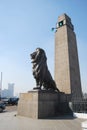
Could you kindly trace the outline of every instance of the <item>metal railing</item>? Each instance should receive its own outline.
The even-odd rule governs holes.
[[[72,101],[72,103],[71,107],[73,111],[74,112],[83,113],[87,113],[87,100],[83,100],[81,101]]]

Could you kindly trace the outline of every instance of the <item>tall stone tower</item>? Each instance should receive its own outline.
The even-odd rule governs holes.
[[[82,99],[82,92],[81,87],[80,72],[79,67],[78,54],[77,47],[76,36],[74,30],[74,28],[71,22],[71,19],[65,14],[64,14],[60,16],[59,15],[58,19],[55,35],[55,79],[58,89],[62,92],[67,93],[65,94],[70,94],[72,98],[72,100],[76,100],[77,98],[77,100]]]

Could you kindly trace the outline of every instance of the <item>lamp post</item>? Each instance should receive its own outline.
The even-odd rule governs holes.
[[[56,27],[52,27],[51,30],[52,31],[56,30],[54,31],[56,32],[59,26],[58,22],[57,24],[56,22]]]

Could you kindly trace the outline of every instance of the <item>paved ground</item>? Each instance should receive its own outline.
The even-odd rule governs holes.
[[[62,118],[46,119],[42,119],[44,120],[40,119],[39,120],[35,119],[27,118],[28,117],[15,116],[17,113],[17,111],[14,111],[18,108],[14,106],[14,107],[12,106],[10,107],[8,107],[6,111],[2,113],[0,113],[0,130],[82,130],[81,127],[81,122],[85,121],[86,120],[75,118],[73,119],[68,117]]]

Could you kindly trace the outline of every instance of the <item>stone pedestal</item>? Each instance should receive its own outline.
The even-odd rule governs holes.
[[[68,114],[72,114],[72,113],[67,100],[67,96],[66,94],[53,91],[39,90],[31,90],[33,91],[29,91],[28,93],[22,93],[20,94],[20,98],[18,104],[18,115],[22,116],[26,116],[27,117],[39,119],[42,118],[46,118],[53,117],[63,114],[61,115]]]
[[[25,116],[33,118],[38,118],[36,119],[50,117],[56,116],[57,112],[57,109],[56,109],[58,105],[59,96],[58,92],[54,92],[46,91],[42,90],[44,91],[33,90],[35,91],[31,90],[33,91],[29,91],[28,93],[21,93],[20,95],[20,99],[18,103],[18,115]]]

